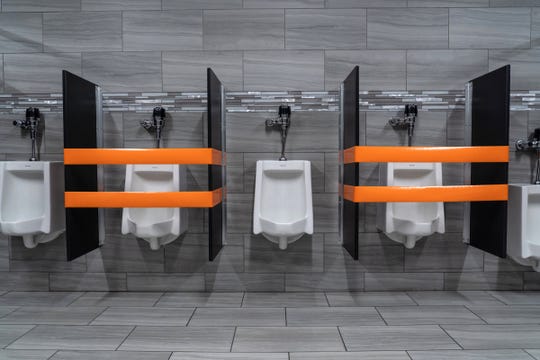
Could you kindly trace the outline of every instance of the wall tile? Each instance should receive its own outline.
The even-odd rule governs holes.
[[[126,273],[59,273],[50,273],[50,290],[53,291],[126,291]]]
[[[375,272],[379,271],[392,272],[403,272],[403,249],[401,246],[361,245],[359,250],[359,260],[354,260],[347,251],[339,244],[334,244],[326,241],[324,253],[325,259],[325,272],[345,272],[349,273],[358,272]],[[359,236],[359,242],[362,244],[366,237],[377,236],[381,236],[376,233],[361,233]]]
[[[49,277],[48,273],[42,272],[7,272],[2,274],[2,276],[0,279],[0,289],[7,291],[49,291]]]
[[[225,9],[242,8],[242,0],[162,0],[162,4],[163,10],[193,9]]]
[[[191,274],[153,274],[143,273],[133,274],[129,273],[127,277],[127,290],[130,291],[205,291],[205,285],[204,274],[193,273]]]
[[[32,93],[41,92],[62,92],[62,70],[66,70],[76,74],[81,74],[81,53],[57,53],[55,54],[8,54],[4,55],[4,66],[5,86],[4,88],[6,92],[28,92]]]
[[[342,9],[309,10],[303,9],[301,10],[287,10],[285,13],[285,22],[286,26],[285,39],[285,47],[288,49],[346,49],[350,48],[359,49],[366,47],[366,9]]]
[[[0,271],[9,271],[10,269],[10,238],[9,236],[4,234],[0,234]]]
[[[314,194],[313,197],[314,233],[322,232],[338,232],[337,219],[338,221],[338,194],[325,193],[323,194]]]
[[[228,195],[227,202],[227,232],[232,234],[237,233],[252,233],[253,194],[237,194],[233,193]]]
[[[202,12],[197,10],[189,10],[185,11],[158,11],[154,12],[142,11],[133,12],[129,11],[123,12],[122,20],[123,28],[123,50],[128,51],[174,50],[197,50],[202,49]]]
[[[0,69],[3,71],[0,71],[0,91],[4,91],[4,70],[3,72],[4,66],[4,59],[3,61],[4,56],[2,54],[0,57]]]
[[[516,151],[515,146],[515,142],[519,139],[526,139],[529,134],[527,130],[528,124],[528,112],[520,111],[510,111],[509,128],[509,139],[510,151]]]
[[[447,126],[446,130],[447,138],[447,145],[452,146],[465,146],[465,129],[464,131],[465,123],[465,111],[456,109],[447,112]]]
[[[41,113],[41,120],[43,127],[44,144],[45,148],[44,152],[50,154],[56,153],[57,154],[63,154],[63,113]]]
[[[339,164],[338,153],[324,153],[324,192],[337,193],[339,190],[338,186],[339,176]]]
[[[261,235],[245,235],[245,260],[246,272],[253,273],[280,273],[287,272],[292,273],[323,272],[323,257],[324,243],[322,234],[315,234],[313,235],[305,235],[297,241],[290,243],[285,251],[279,249],[278,245],[269,241]]]
[[[151,250],[148,243],[142,239],[138,239],[131,235],[122,236],[108,234],[106,240],[106,245],[99,248],[87,254],[88,271],[96,273],[101,272],[113,273],[114,272],[164,272],[164,249],[155,250]]]
[[[326,0],[326,7],[331,8],[367,8],[374,7],[378,8],[389,7],[407,7],[407,0]]]
[[[263,0],[244,0],[244,8],[305,8],[309,9],[318,8],[324,8],[325,0],[275,0],[270,2]]]
[[[512,271],[529,271],[531,268],[528,266],[524,266],[517,263],[510,258],[509,257],[505,259],[486,253],[485,252],[484,259],[484,271],[489,272],[494,272],[501,271],[499,272]]]
[[[17,120],[22,120],[24,115],[18,114],[14,115],[10,114],[2,114],[2,120],[5,124],[0,127],[0,153],[9,153],[22,160],[28,160],[31,152],[31,145],[30,134],[26,131],[24,131],[20,128],[12,125],[12,121]],[[42,140],[37,142],[39,152],[43,152],[43,144]],[[16,156],[16,154],[20,154],[20,156]],[[10,161],[14,159],[10,157]]]
[[[534,47],[540,47],[540,8],[533,8],[532,10],[531,8],[532,14],[531,35],[531,46]]]
[[[287,51],[246,51],[244,54],[244,90],[269,91],[273,90],[278,91],[288,90],[319,91],[324,88],[324,55],[322,51],[310,51],[291,50]]]
[[[451,48],[490,48],[494,49],[501,48],[530,48],[530,26],[531,22],[530,9],[513,9],[509,8],[501,9],[486,9],[479,8],[475,9],[450,9],[449,42]]]
[[[81,0],[82,4],[82,11],[106,11],[129,10],[161,10],[161,0]]]
[[[205,50],[236,50],[279,49],[284,49],[284,15],[283,10],[209,10],[204,12],[204,37],[203,41]]]
[[[11,14],[9,13],[0,13],[0,26],[2,29],[0,36],[0,48],[3,53],[30,53],[41,52],[43,48],[43,30],[42,15],[37,13],[26,14],[22,13]]]
[[[433,50],[429,51],[409,51],[407,54],[407,90],[426,90],[430,89],[449,90],[463,90],[467,82],[487,72],[488,70],[488,52],[485,50]]]
[[[529,50],[522,50],[518,51],[514,50],[490,50],[489,57],[489,65],[490,71],[506,65],[511,64],[511,89],[516,90],[534,89],[539,87],[540,79],[540,49],[531,49]]]
[[[301,153],[293,152],[289,153],[286,151],[285,153],[288,160],[303,160],[310,161],[311,171],[312,193],[321,193],[325,192],[325,186],[324,153]],[[259,160],[277,160],[281,153],[244,153],[244,187],[243,191],[249,193],[253,193],[255,188],[256,168],[256,162]],[[337,186],[336,188],[334,192],[337,192]]]
[[[86,265],[86,257],[82,256],[72,261],[66,261],[66,248],[65,233],[61,237],[50,242],[41,244],[36,249],[28,249],[23,244],[22,238],[18,237],[12,237],[10,243],[10,251],[8,251],[10,258],[9,262],[11,271],[56,271],[67,272],[71,271],[78,272],[84,272],[87,270]]]
[[[226,181],[227,193],[240,193],[244,191],[244,153],[235,153],[227,152],[227,160]]]
[[[418,291],[439,290],[443,290],[443,273],[365,273],[365,291]]]
[[[224,246],[220,251],[217,257],[213,261],[209,261],[208,256],[209,252],[208,247],[208,234],[188,234],[176,241],[170,244],[165,247],[165,272],[197,273],[208,272],[218,272],[222,273],[231,272],[244,272],[244,251],[242,246]],[[197,245],[184,240],[188,238],[197,239]]]
[[[408,7],[457,7],[461,8],[470,7],[489,7],[489,0],[408,0]]]
[[[43,16],[43,41],[46,52],[70,52],[93,51],[113,51],[122,49],[121,12],[78,12],[76,13],[45,13]]]
[[[445,274],[444,285],[444,290],[522,290],[523,284],[523,278],[522,273],[516,272],[478,272],[474,273],[449,273]]]
[[[406,52],[398,50],[343,50],[339,51],[325,51],[325,90],[334,90],[340,87],[339,85],[356,65],[359,65],[359,78],[361,90],[402,90],[406,89]]]
[[[530,153],[524,152],[518,152],[510,151],[509,173],[508,178],[509,183],[532,183],[534,177],[536,166],[536,160],[534,156]]]
[[[524,290],[529,291],[536,290],[540,290],[540,273],[536,272],[526,272],[522,275],[524,275]]]
[[[254,291],[277,292],[285,291],[285,286],[284,275],[275,273],[271,274],[232,273],[205,273],[206,281],[206,291]]]
[[[483,252],[462,242],[460,233],[454,234],[450,233],[442,235],[433,235],[419,241],[413,249],[409,250],[405,250],[405,271],[410,272],[429,272],[433,271],[448,272],[452,272],[483,271]]]
[[[81,7],[80,1],[66,0],[52,0],[48,1],[32,0],[2,0],[2,12],[40,12],[63,11],[80,11]]]
[[[184,51],[180,52],[163,52],[163,91],[206,91],[207,82],[206,68],[211,67],[227,89],[239,91],[243,89],[242,52],[232,51]]]
[[[444,49],[448,48],[448,10],[444,9],[422,9],[420,8],[408,13],[405,17],[402,9],[369,9],[367,13],[368,24],[367,43],[367,47],[371,49]]]
[[[105,52],[103,53],[87,53],[83,54],[83,76],[90,81],[99,84],[104,91],[162,91],[161,70],[161,54],[154,52],[113,52],[109,53]]]
[[[299,292],[304,291],[308,292],[315,291],[362,291],[364,287],[364,273],[334,272],[326,272],[324,273],[307,273],[293,274],[289,273],[285,274],[285,283],[286,291],[295,292]]]

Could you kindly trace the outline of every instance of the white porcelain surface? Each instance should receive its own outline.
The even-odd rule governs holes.
[[[513,184],[509,186],[508,213],[507,250],[507,254],[517,262],[523,265],[529,265],[533,267],[535,271],[540,271],[540,185],[522,184]]]
[[[132,234],[147,241],[152,249],[157,250],[162,246],[173,241],[187,229],[187,213],[185,209],[175,208],[124,208],[122,218],[122,234]],[[178,192],[185,185],[185,169],[177,165],[127,165],[126,169],[125,192]]]
[[[383,231],[390,239],[402,243],[408,248],[413,248],[419,239],[434,233],[444,233],[445,229],[444,212],[444,204],[440,202],[395,202],[378,204],[377,219],[377,227]],[[380,179],[383,185],[390,186],[409,186],[413,187],[432,186],[442,186],[442,163],[388,163],[381,165]]]
[[[53,240],[61,234],[65,229],[64,192],[64,168],[62,162],[0,161],[0,231],[5,234],[13,236],[21,236],[26,247],[33,248],[39,244]]]
[[[311,171],[310,162],[298,160],[292,161],[281,161],[261,160],[257,162],[253,219],[253,230],[254,234],[262,233],[264,237],[273,242],[279,244],[280,249],[286,249],[288,244],[297,240],[305,234],[313,234],[313,213],[312,202]]]

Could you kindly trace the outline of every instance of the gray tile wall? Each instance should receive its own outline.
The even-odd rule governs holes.
[[[389,91],[462,90],[466,81],[509,62],[512,66],[512,88],[514,92],[540,89],[540,4],[536,1],[474,0],[437,1],[433,0],[196,0],[80,0],[2,0],[0,16],[0,90],[12,94],[61,92],[60,70],[67,69],[103,86],[104,91],[124,93],[131,102],[135,92],[202,92],[206,90],[206,67],[212,67],[231,91],[318,91],[335,89],[354,65],[360,65],[360,91],[377,90]],[[107,210],[107,245],[71,263],[64,262],[64,238],[32,249],[24,248],[19,238],[0,237],[0,290],[115,291],[268,291],[461,290],[482,289],[515,290],[540,288],[540,277],[528,268],[489,255],[461,243],[462,205],[446,204],[447,233],[422,240],[411,251],[379,234],[374,226],[375,206],[361,206],[360,261],[353,261],[337,241],[337,111],[294,112],[287,146],[288,158],[311,160],[315,226],[315,234],[300,239],[283,252],[250,230],[256,159],[275,159],[279,150],[279,133],[265,130],[264,119],[274,114],[267,112],[231,112],[227,115],[229,232],[227,244],[214,262],[207,262],[207,218],[205,210],[189,210],[189,233],[159,251],[151,251],[144,241],[120,234],[121,210]],[[437,94],[420,113],[415,140],[418,145],[464,145],[464,112],[442,101],[437,111]],[[152,147],[151,136],[138,125],[150,112],[117,111],[105,113],[105,143],[111,147]],[[403,145],[406,137],[386,125],[402,100],[377,104],[378,111],[370,110],[371,99],[382,95],[370,92],[360,118],[367,145]],[[205,114],[201,111],[172,111],[164,134],[166,147],[196,147],[204,145]],[[27,159],[30,139],[9,124],[20,115],[2,113],[0,120],[0,159]],[[43,159],[62,159],[62,119],[58,110],[44,114],[45,131],[40,146]],[[512,112],[511,142],[540,126],[540,111]],[[531,156],[512,152],[510,181],[528,182],[531,174]],[[206,175],[204,168],[191,166],[186,170],[190,190],[205,189]],[[124,168],[108,167],[106,186],[108,190],[123,190]],[[463,183],[463,166],[444,166],[446,184]],[[378,183],[378,165],[363,166],[360,177],[367,184]],[[142,99],[135,108],[150,109],[161,102],[159,98]],[[180,101],[204,109],[204,100],[189,101],[189,96]],[[257,104],[248,95],[244,103],[236,98],[234,106]],[[0,100],[1,112],[13,105]],[[414,95],[405,101],[418,101]]]

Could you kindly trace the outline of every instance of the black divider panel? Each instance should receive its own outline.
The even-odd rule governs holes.
[[[64,148],[97,148],[96,122],[96,85],[69,72],[63,70],[63,114]],[[67,260],[71,261],[99,247],[99,233],[98,208],[66,208],[66,246]],[[97,191],[97,165],[67,165],[65,169],[65,191]]]
[[[354,146],[359,146],[359,69],[357,65],[343,82],[342,101],[342,115],[343,119],[342,130],[342,151]],[[359,204],[340,197],[340,201],[342,204],[342,217],[340,226],[342,227],[342,242],[343,246],[356,261],[359,257],[358,252],[358,234],[359,228],[358,224],[359,216]],[[343,185],[359,186],[359,163],[343,164]]]
[[[509,137],[510,72],[510,64],[472,80],[472,146],[483,146],[508,145]],[[507,201],[491,201],[487,202],[471,202],[470,223],[470,245],[500,257],[506,258],[507,206]],[[471,168],[471,184],[508,184],[508,163],[472,163]]]
[[[220,81],[212,70],[208,68],[207,73],[208,135],[208,147],[225,152],[225,140],[223,137],[223,118],[224,106],[222,98],[222,85]],[[226,220],[224,215],[226,211],[224,201],[209,209],[209,260],[213,261],[223,246],[223,238],[225,235],[224,225]],[[225,167],[216,165],[208,165],[208,171],[209,191],[221,188],[225,191],[223,179]]]

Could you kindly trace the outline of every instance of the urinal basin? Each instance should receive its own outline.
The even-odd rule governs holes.
[[[62,233],[65,229],[64,198],[64,170],[62,162],[5,161],[0,163],[0,232],[13,236],[23,236],[26,247],[34,247],[39,243],[46,242],[52,240]]]

